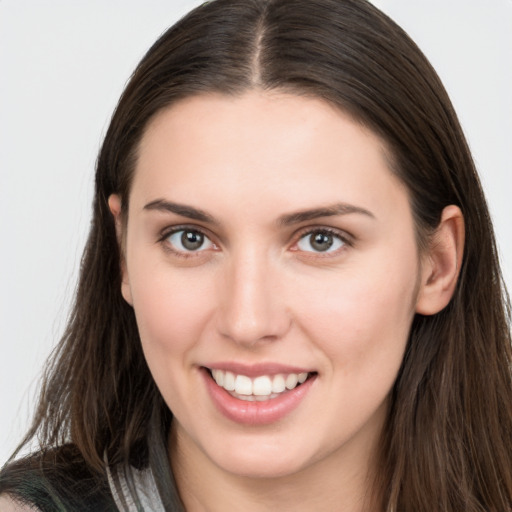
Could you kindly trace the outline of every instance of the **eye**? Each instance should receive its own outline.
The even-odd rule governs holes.
[[[343,247],[346,243],[341,236],[328,230],[316,230],[307,233],[300,238],[297,244],[299,250],[307,252],[320,252],[324,253],[333,252]]]
[[[209,238],[199,231],[192,229],[180,229],[173,232],[165,238],[176,252],[200,252],[214,247],[213,243]]]

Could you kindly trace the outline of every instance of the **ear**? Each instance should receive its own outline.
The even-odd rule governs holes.
[[[121,272],[122,276],[121,291],[123,298],[131,305],[133,305],[131,291],[128,274],[126,266],[125,251],[124,245],[125,239],[124,227],[122,217],[122,209],[121,198],[116,194],[109,195],[108,202],[109,208],[114,218],[117,239],[120,250],[120,255],[121,259],[120,264]]]
[[[432,315],[437,313],[447,306],[453,295],[457,282],[460,270],[464,248],[464,219],[461,211],[457,206],[451,205],[443,209],[440,223],[430,241],[428,252],[422,257],[421,284],[416,303],[416,312],[423,315]]]

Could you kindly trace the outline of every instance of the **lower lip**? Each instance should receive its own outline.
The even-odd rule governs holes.
[[[291,390],[284,392],[278,397],[262,401],[247,401],[235,398],[227,391],[215,383],[208,370],[202,367],[202,372],[208,391],[213,402],[219,411],[227,418],[237,423],[251,425],[264,425],[273,423],[282,419],[297,408],[311,388],[313,382],[316,378],[316,375],[311,376],[302,384]]]

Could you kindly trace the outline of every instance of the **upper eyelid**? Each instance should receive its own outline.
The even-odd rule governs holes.
[[[208,230],[200,226],[192,224],[180,224],[178,225],[168,226],[159,231],[159,241],[163,241],[171,235],[177,232],[182,231],[195,231],[200,233],[204,236],[213,241],[212,236]]]
[[[338,228],[331,227],[327,226],[318,225],[316,226],[307,226],[297,230],[294,236],[296,241],[305,236],[313,233],[320,232],[324,232],[338,236],[342,240],[348,244],[352,243],[354,239],[354,236],[345,230]]]
[[[339,237],[346,245],[352,245],[355,237],[345,230],[339,228],[318,224],[320,225],[304,226],[296,230],[292,235],[290,245],[295,245],[304,236],[317,232],[324,232],[332,234]],[[174,233],[185,230],[196,231],[206,237],[213,243],[218,246],[222,245],[222,240],[208,229],[202,226],[191,223],[184,223],[165,227],[161,231],[160,229],[158,242],[163,242],[171,235]]]
[[[161,246],[163,250],[167,253],[183,259],[198,258],[204,256],[208,249],[194,251],[182,250],[176,247],[168,240],[170,236],[181,231],[194,231],[200,233],[204,238],[209,240],[213,247],[218,248],[216,243],[209,234],[205,233],[205,230],[194,225],[178,225],[170,226],[161,230],[156,243]]]
[[[155,244],[161,245],[165,251],[178,255],[189,257],[197,257],[207,250],[189,251],[184,251],[177,248],[168,240],[170,236],[181,231],[194,231],[199,233],[212,244],[213,247],[218,248],[218,246],[213,237],[206,232],[203,228],[193,225],[187,224],[189,225],[177,225],[169,226],[160,230]]]

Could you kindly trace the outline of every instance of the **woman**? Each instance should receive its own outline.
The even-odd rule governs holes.
[[[72,318],[47,378],[34,423],[22,445],[39,436],[41,452],[5,467],[0,479],[4,502],[34,505],[43,510],[217,510],[228,507],[256,511],[278,506],[287,510],[406,511],[510,510],[512,506],[512,392],[509,318],[488,211],[467,145],[447,96],[434,71],[411,40],[388,18],[363,0],[275,1],[217,0],[197,8],[160,38],[140,63],[118,104],[98,159],[93,220]]]

